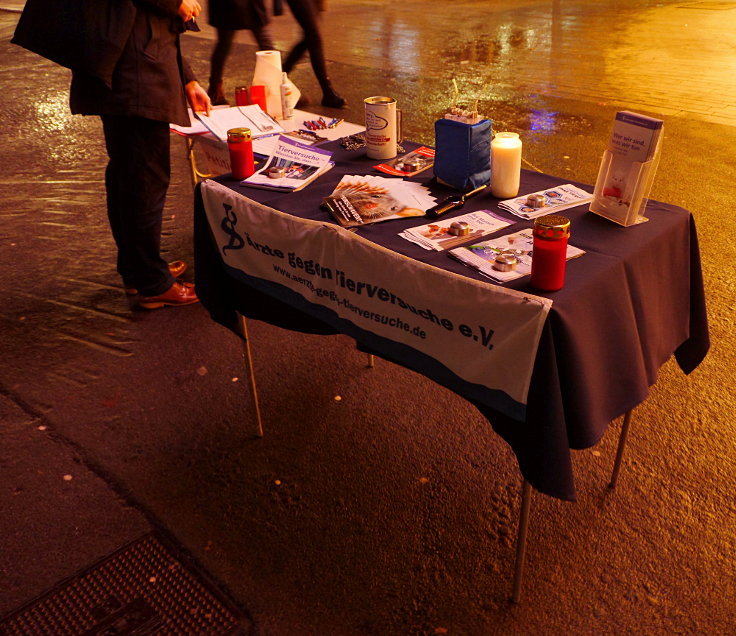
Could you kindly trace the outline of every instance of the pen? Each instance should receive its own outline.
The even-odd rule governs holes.
[[[264,111],[264,115],[270,119],[276,126],[280,126],[279,125],[275,118],[269,114],[270,113]]]

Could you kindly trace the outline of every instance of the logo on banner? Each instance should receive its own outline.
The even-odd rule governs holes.
[[[225,211],[225,218],[223,218],[221,225],[222,230],[228,234],[230,238],[228,245],[223,245],[222,250],[223,254],[225,254],[227,250],[235,250],[242,249],[246,243],[243,238],[234,228],[238,221],[237,217],[231,206],[223,202],[223,206]]]

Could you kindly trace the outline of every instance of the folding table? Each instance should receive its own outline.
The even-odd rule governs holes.
[[[684,373],[691,373],[707,353],[709,341],[695,220],[687,210],[651,200],[646,211],[649,222],[624,229],[587,211],[587,205],[565,211],[572,223],[571,243],[586,251],[584,256],[568,262],[565,288],[547,295],[530,288],[528,277],[505,284],[506,288],[553,301],[538,339],[527,397],[521,413],[505,408],[492,394],[463,379],[462,374],[409,345],[347,320],[303,289],[303,293],[234,266],[226,255],[229,238],[219,230],[236,208],[256,210],[261,223],[250,226],[240,216],[238,230],[257,238],[260,224],[295,222],[328,234],[344,233],[319,206],[344,174],[368,174],[374,164],[360,151],[346,151],[335,141],[325,146],[334,152],[335,168],[300,192],[288,194],[246,188],[224,176],[198,185],[195,195],[195,279],[198,296],[213,318],[247,340],[239,316],[259,319],[292,330],[315,333],[345,333],[356,339],[361,349],[421,373],[465,397],[487,417],[491,427],[509,443],[516,456],[524,480],[512,601],[519,599],[531,489],[562,499],[576,499],[570,449],[589,448],[600,439],[611,421],[626,413],[611,483],[615,485],[633,408],[644,401],[661,365],[674,354]],[[427,219],[411,218],[364,226],[356,232],[355,240],[375,244],[375,271],[380,271],[382,260],[398,256],[426,272],[427,268],[481,282],[482,275],[449,258],[445,252],[428,252],[398,236],[403,229],[423,224]],[[521,192],[534,192],[570,181],[523,170]],[[471,199],[456,215],[479,209],[499,210],[497,200],[487,193]],[[432,174],[415,177],[441,198],[448,192],[430,181]],[[532,224],[509,216],[516,223],[498,233],[511,233]],[[430,290],[423,290],[428,306],[437,300]],[[592,192],[591,185],[575,184]]]

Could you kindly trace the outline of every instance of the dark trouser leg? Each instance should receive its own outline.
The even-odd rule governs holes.
[[[170,135],[168,123],[134,117],[102,115],[102,121],[109,161],[105,175],[109,223],[118,249],[117,267],[125,285],[136,287],[143,296],[156,296],[168,290],[174,282],[165,260],[161,259],[160,248],[163,209],[170,178]]]
[[[286,0],[295,18],[303,30],[304,38],[292,50],[289,54],[283,68],[288,73],[302,56],[305,50],[309,51],[311,66],[323,92],[322,104],[329,107],[340,108],[345,106],[346,102],[341,96],[336,93],[332,86],[327,73],[322,41],[317,16],[317,8],[312,0]]]
[[[268,25],[252,27],[252,32],[260,50],[274,50],[275,47],[270,30]]]
[[[295,65],[299,62],[307,50],[307,46],[305,40],[301,40],[294,46],[288,54],[286,59],[282,67],[283,71],[290,73]]]
[[[295,19],[303,30],[304,37],[290,52],[284,65],[284,70],[288,73],[303,55],[305,51],[309,51],[311,65],[316,77],[324,91],[329,84],[324,56],[323,45],[317,18],[317,10],[312,0],[286,0]]]
[[[214,86],[223,80],[224,69],[227,58],[230,52],[235,33],[233,30],[217,29],[217,40],[211,56],[210,79],[209,77],[210,86]]]

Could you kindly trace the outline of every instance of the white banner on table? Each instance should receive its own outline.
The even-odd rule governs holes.
[[[206,180],[201,187],[204,205],[212,232],[224,263],[252,277],[276,283],[297,293],[310,303],[324,307],[363,330],[405,345],[437,360],[465,381],[501,391],[520,404],[525,404],[539,338],[552,301],[461,276],[414,260],[384,248],[332,223],[305,220],[261,205],[216,182]]]

